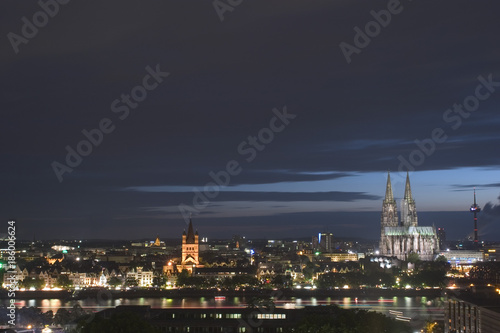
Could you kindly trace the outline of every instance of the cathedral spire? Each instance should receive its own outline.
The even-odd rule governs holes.
[[[405,189],[404,199],[406,199],[410,201],[412,200],[411,186],[410,185],[409,173],[407,172],[406,182]]]
[[[382,207],[381,222],[381,239],[379,247],[381,254],[386,255],[391,255],[393,250],[391,249],[391,245],[387,242],[386,235],[386,230],[391,233],[391,228],[397,227],[399,224],[396,201],[394,199],[390,177],[390,172],[388,171],[386,190],[385,197]]]
[[[418,226],[418,221],[416,209],[415,201],[412,196],[410,182],[409,178],[409,174],[407,171],[407,175],[404,196],[401,203],[401,222],[402,226],[410,227],[414,227]]]
[[[390,177],[390,171],[388,171],[388,173],[386,189],[385,199],[384,202],[393,202],[394,200],[394,199],[391,182]]]

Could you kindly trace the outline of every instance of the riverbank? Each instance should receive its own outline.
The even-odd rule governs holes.
[[[149,289],[114,290],[100,289],[95,288],[75,291],[16,291],[15,299],[47,299],[78,300],[90,298],[106,299],[111,298],[115,299],[120,298],[128,299],[141,298],[170,298],[201,297],[212,298],[216,296],[237,297],[268,297],[273,296],[277,297],[296,298],[314,297],[318,298],[331,297],[380,297],[384,298],[397,297],[412,297],[416,296],[439,297],[443,295],[446,290],[438,289],[380,289],[376,288],[370,289],[339,289],[335,290],[313,289],[284,289],[280,290],[264,289],[237,290],[195,289],[170,289],[168,290],[151,288]],[[6,290],[0,290],[0,299],[7,299],[8,297]]]

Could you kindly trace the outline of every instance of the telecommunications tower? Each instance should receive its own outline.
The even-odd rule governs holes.
[[[477,205],[476,201],[476,197],[475,188],[474,189],[474,202],[472,206],[471,204],[470,211],[470,212],[474,213],[474,245],[476,248],[479,247],[478,238],[477,217],[477,215],[481,210],[481,208]]]

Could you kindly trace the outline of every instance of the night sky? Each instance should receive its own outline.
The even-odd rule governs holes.
[[[108,239],[179,238],[190,212],[201,237],[222,238],[237,234],[253,238],[308,237],[326,229],[338,237],[379,238],[381,204],[389,169],[398,205],[403,193],[408,168],[420,224],[446,228],[449,240],[471,235],[474,221],[468,210],[473,201],[473,186],[477,188],[481,240],[500,240],[500,26],[498,1],[322,1],[318,0],[124,1],[5,1],[0,2],[1,141],[1,176],[0,219],[7,231],[7,219],[16,218],[18,238],[57,239],[104,238]]]

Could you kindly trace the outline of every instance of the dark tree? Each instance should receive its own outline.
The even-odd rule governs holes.
[[[36,277],[34,278],[30,277],[26,277],[23,281],[20,282],[20,287],[23,287],[27,289],[34,288],[38,290],[43,288],[45,285],[45,281],[42,279]]]
[[[70,312],[64,308],[59,308],[54,317],[54,323],[57,325],[63,325],[67,324],[72,320],[71,317]]]
[[[311,262],[307,262],[307,263],[303,269],[302,272],[304,276],[305,279],[308,280],[312,279],[315,269],[315,265]]]
[[[114,276],[109,279],[108,283],[111,287],[115,287],[115,288],[122,285],[122,280],[119,278],[115,276]]]
[[[73,284],[72,282],[67,275],[63,274],[62,274],[57,278],[56,285],[57,287],[64,288],[68,288],[72,286]]]
[[[185,269],[183,269],[181,273],[178,274],[176,282],[177,286],[182,286],[186,285],[187,281],[187,280],[190,276],[189,272]]]
[[[165,276],[161,275],[162,276],[155,276],[153,279],[153,286],[162,287],[164,287],[166,284],[167,280]]]
[[[127,278],[125,282],[125,286],[128,287],[134,287],[138,286],[139,282],[137,279],[133,278]]]

